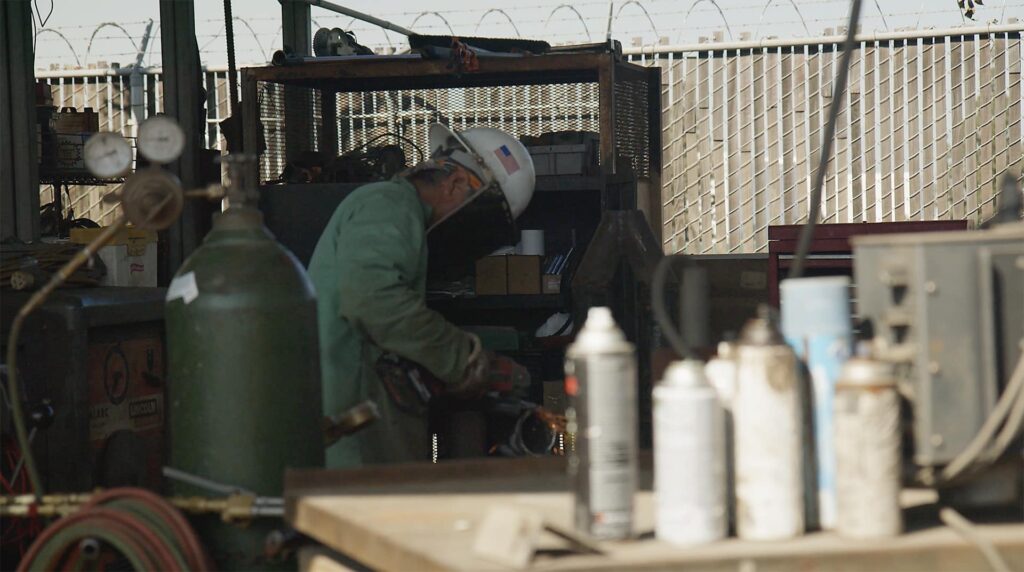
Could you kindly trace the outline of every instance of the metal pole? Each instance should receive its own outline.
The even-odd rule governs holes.
[[[6,78],[0,89],[0,238],[16,237],[25,242],[35,242],[40,238],[38,167],[34,99],[32,18],[31,3],[27,0],[0,1],[0,77]]]
[[[185,149],[179,160],[167,167],[179,177],[185,188],[200,187],[200,158],[205,121],[202,115],[203,103],[200,99],[201,73],[199,56],[195,33],[194,0],[160,0],[160,13],[164,90],[164,112],[176,119],[186,135]],[[199,244],[209,224],[208,220],[202,220],[203,205],[188,201],[180,219],[166,231],[167,253],[160,261],[160,284],[168,283],[175,270]]]
[[[411,36],[417,34],[411,30],[387,21],[333,3],[322,0],[291,0],[295,2],[300,2],[325,9],[361,20],[385,29],[397,32],[406,36]]]

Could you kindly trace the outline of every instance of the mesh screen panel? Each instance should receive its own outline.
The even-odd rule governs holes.
[[[427,154],[429,125],[437,121],[458,130],[480,127],[498,128],[518,137],[557,131],[599,131],[600,116],[598,83],[585,83],[372,91],[335,94],[337,149],[325,150],[330,154],[341,154],[364,146],[388,144],[400,144],[411,162],[418,160],[420,151]],[[264,126],[266,149],[260,161],[262,183],[276,179],[287,162],[299,150],[318,150],[319,130],[323,124],[318,92],[305,88],[260,82],[260,120]],[[286,112],[310,114],[314,129],[301,128],[301,121],[291,124],[286,116],[285,99],[294,97],[296,111]],[[646,165],[646,116],[643,116],[642,138],[630,139],[630,145],[644,145],[621,149],[639,158]],[[643,104],[646,87],[643,96],[625,100],[636,101],[642,106],[632,111],[646,114]]]
[[[261,82],[258,87],[259,113],[267,150],[261,154],[259,164],[261,182],[278,179],[288,161],[298,158],[306,152],[319,150],[320,133],[323,123],[320,91],[309,88],[265,82]]]
[[[616,111],[615,121],[616,155],[628,159],[631,163],[637,177],[646,177],[650,175],[650,134],[648,122],[648,83],[643,80],[625,81],[619,80],[614,83],[614,92]]]

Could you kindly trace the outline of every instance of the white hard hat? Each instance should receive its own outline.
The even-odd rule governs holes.
[[[429,144],[432,157],[444,156],[473,172],[484,182],[484,188],[496,183],[504,196],[513,217],[518,218],[529,204],[535,187],[535,171],[531,156],[525,146],[515,138],[501,130],[490,128],[474,128],[458,133],[436,122],[429,127]]]

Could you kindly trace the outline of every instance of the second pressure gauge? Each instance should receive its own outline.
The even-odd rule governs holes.
[[[169,117],[160,115],[149,118],[139,126],[137,145],[138,149],[146,159],[154,163],[164,164],[172,162],[180,156],[184,148],[185,142],[185,134],[177,123]]]
[[[92,174],[102,179],[108,179],[118,177],[125,174],[131,166],[132,160],[132,152],[131,147],[127,140],[118,133],[108,132],[101,132],[93,135],[87,140],[83,150],[83,158],[87,167]]]

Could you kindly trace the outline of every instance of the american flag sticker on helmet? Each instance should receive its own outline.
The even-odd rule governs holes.
[[[520,166],[506,145],[503,145],[493,151],[498,158],[508,175],[510,175],[516,172],[520,169]]]

